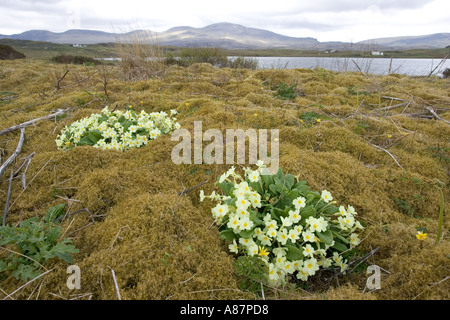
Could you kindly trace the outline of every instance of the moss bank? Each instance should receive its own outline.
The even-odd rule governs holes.
[[[26,60],[0,62],[0,98],[17,97],[0,100],[0,130],[48,114],[53,110],[70,108],[67,115],[52,121],[42,121],[26,129],[26,141],[14,167],[18,168],[24,156],[36,152],[26,175],[27,186],[24,191],[18,179],[13,181],[8,223],[15,223],[32,216],[43,216],[51,205],[67,202],[68,211],[61,227],[80,251],[73,260],[82,270],[82,288],[77,294],[96,299],[116,299],[111,269],[114,270],[122,299],[253,299],[259,296],[239,290],[239,280],[233,270],[233,257],[219,238],[207,204],[199,203],[197,190],[181,193],[208,180],[202,187],[207,192],[214,190],[214,181],[229,167],[225,165],[174,165],[170,157],[172,149],[177,143],[164,136],[145,147],[124,152],[102,151],[89,147],[78,147],[68,151],[58,151],[54,140],[64,126],[100,110],[107,105],[120,108],[130,105],[147,112],[177,110],[179,124],[193,133],[193,121],[202,121],[203,129],[280,129],[280,167],[306,181],[314,189],[328,189],[339,202],[353,205],[366,225],[360,249],[362,255],[379,248],[364,264],[376,264],[382,268],[381,289],[370,292],[365,286],[365,267],[324,286],[290,286],[277,290],[265,289],[267,299],[449,299],[449,241],[448,236],[449,218],[444,216],[444,232],[440,243],[435,245],[439,207],[439,194],[433,183],[436,178],[444,183],[445,213],[450,209],[449,172],[450,126],[443,121],[432,119],[427,107],[431,107],[444,119],[450,120],[450,84],[448,80],[437,78],[415,78],[398,75],[365,77],[357,73],[338,73],[322,70],[254,70],[218,69],[206,64],[169,68],[163,77],[133,82],[123,81],[118,69],[111,68],[106,84],[95,66],[65,66]],[[43,279],[17,292],[13,298],[61,299],[74,297],[75,293],[66,287],[66,264],[55,261],[47,268],[54,268]],[[14,131],[0,136],[0,149],[3,162],[16,148],[20,132]],[[275,99],[274,94],[279,83],[295,84],[299,96],[290,100]],[[11,277],[0,280],[0,296],[13,292],[22,284]],[[8,181],[2,177],[0,207],[4,208]],[[429,238],[422,242],[415,238],[418,228],[425,228]],[[62,89],[56,90],[56,84],[68,67],[70,71],[61,83]],[[410,211],[398,203],[408,203]]]

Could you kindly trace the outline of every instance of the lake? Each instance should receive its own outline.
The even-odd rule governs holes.
[[[391,60],[390,58],[347,58],[325,57],[247,57],[258,60],[258,69],[308,69],[321,68],[339,72],[354,71],[359,72],[358,66],[366,74],[386,75],[390,73],[402,74],[412,76],[428,76],[433,69],[437,68],[432,74],[442,76],[442,71],[450,67],[450,61],[448,60],[441,64],[442,59],[406,59],[396,58]],[[104,58],[100,60],[120,60],[120,58]],[[228,57],[232,59],[237,57]]]
[[[433,69],[438,66],[433,74],[441,76],[445,68],[450,68],[450,61],[447,60],[439,66],[442,59],[402,59],[398,58],[394,59],[386,58],[346,58],[324,57],[254,57],[258,62],[258,68],[265,69],[287,69],[304,68],[308,69],[321,68],[333,71],[343,72],[350,71],[354,71],[359,72],[358,66],[363,72],[381,75],[386,75],[390,73],[394,73],[403,74],[411,76],[428,76]]]

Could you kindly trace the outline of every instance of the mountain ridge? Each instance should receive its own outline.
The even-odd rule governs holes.
[[[321,42],[311,37],[294,37],[279,34],[268,30],[248,27],[242,25],[225,22],[220,22],[200,28],[185,26],[177,26],[161,32],[138,30],[121,33],[115,33],[93,30],[73,29],[58,33],[45,30],[31,30],[11,35],[0,35],[0,38],[23,40],[42,41],[65,44],[92,44],[125,41],[136,38],[145,43],[154,43],[155,38],[160,45],[187,46],[217,46],[229,49],[250,49],[273,48],[300,49],[348,49],[355,45],[371,47],[375,50],[406,49],[422,49],[443,48],[450,45],[450,33],[438,33],[429,35],[377,38],[351,43],[337,41]]]

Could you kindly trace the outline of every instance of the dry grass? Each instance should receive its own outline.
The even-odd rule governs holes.
[[[13,181],[8,222],[15,223],[32,216],[42,216],[50,206],[66,201],[71,213],[87,207],[97,218],[94,224],[86,211],[71,215],[61,226],[81,251],[73,259],[82,271],[81,289],[77,293],[66,288],[66,264],[56,261],[50,266],[54,271],[14,294],[14,299],[42,299],[73,298],[77,294],[96,299],[117,299],[111,268],[114,271],[122,299],[251,299],[259,297],[240,290],[227,247],[218,237],[207,203],[199,203],[197,189],[179,196],[181,192],[208,180],[202,187],[207,192],[214,190],[213,181],[228,168],[224,165],[174,165],[170,159],[171,150],[176,143],[164,136],[146,147],[125,152],[102,151],[89,147],[78,147],[66,152],[56,150],[55,137],[65,125],[99,111],[107,104],[121,108],[131,104],[138,110],[155,111],[178,109],[181,126],[192,131],[194,121],[203,121],[203,130],[233,128],[278,128],[280,132],[280,165],[284,170],[306,180],[313,189],[327,188],[339,202],[353,204],[366,227],[360,249],[363,254],[379,248],[362,267],[375,263],[382,268],[381,289],[370,292],[364,287],[367,276],[363,268],[328,284],[284,288],[277,290],[265,289],[266,299],[449,299],[449,219],[445,216],[442,240],[435,246],[439,208],[439,191],[432,186],[434,178],[444,182],[445,212],[450,209],[449,172],[450,125],[434,118],[425,108],[432,107],[443,119],[450,120],[450,83],[446,78],[413,78],[399,75],[366,77],[357,73],[337,73],[320,70],[250,70],[218,69],[206,64],[197,64],[187,68],[173,66],[164,71],[164,77],[149,78],[149,74],[134,77],[140,81],[125,81],[123,75],[129,74],[118,66],[108,71],[107,96],[103,94],[105,81],[94,67],[71,66],[62,84],[68,85],[92,75],[88,80],[65,89],[55,90],[56,75],[65,74],[65,66],[36,61],[23,60],[0,62],[0,98],[17,95],[14,99],[0,101],[0,130],[25,121],[45,115],[57,108],[71,108],[68,115],[55,121],[44,121],[26,129],[26,141],[15,165],[19,166],[22,158],[36,151],[27,173],[27,188],[23,191],[18,180]],[[302,94],[293,100],[287,101],[274,98],[274,88],[282,82],[295,85]],[[17,131],[0,136],[0,149],[3,161],[15,150],[19,135]],[[13,277],[0,280],[0,298],[22,286]],[[4,208],[8,179],[3,178],[0,184],[0,208]],[[396,203],[396,199],[404,199],[414,210],[414,214],[405,213]],[[423,242],[416,239],[417,228],[426,228],[429,237]],[[318,114],[322,122],[302,120],[306,112]],[[380,110],[399,103],[390,96],[412,103],[396,108]],[[385,150],[395,157],[400,167]]]

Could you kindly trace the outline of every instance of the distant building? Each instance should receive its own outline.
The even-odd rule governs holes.
[[[382,52],[377,51],[373,51],[372,50],[371,55],[376,56],[382,56],[385,54]]]
[[[86,45],[80,44],[72,44],[72,47],[86,47]]]
[[[338,51],[335,49],[328,49],[330,50],[325,50],[325,53],[335,53]]]

